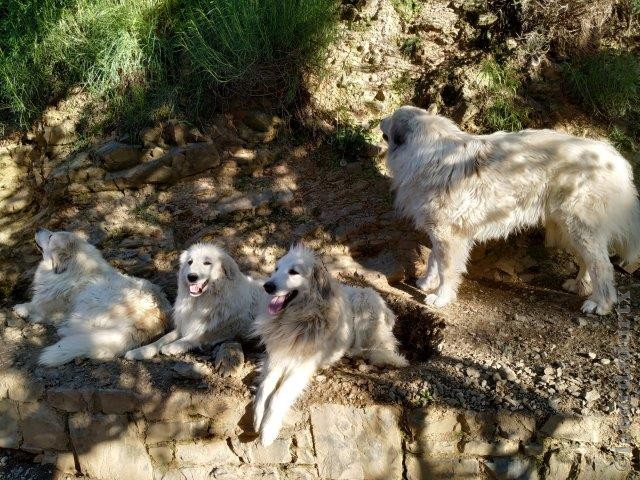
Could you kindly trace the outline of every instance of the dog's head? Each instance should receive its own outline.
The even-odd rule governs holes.
[[[278,260],[274,271],[271,276],[264,284],[264,289],[271,297],[267,311],[272,315],[276,315],[282,312],[290,305],[300,301],[308,301],[309,297],[328,299],[331,294],[331,277],[321,261],[315,255],[313,251],[301,245],[292,246],[288,253]]]
[[[43,228],[39,228],[35,235],[35,240],[37,245],[43,256],[43,260],[51,269],[54,273],[59,274],[67,270],[72,261],[76,256],[81,246],[84,241],[72,233],[63,231],[53,232]]]
[[[207,291],[213,284],[226,280],[234,280],[237,276],[241,274],[239,268],[234,260],[225,252],[220,248],[212,244],[202,243],[198,243],[193,245],[181,254],[180,259],[179,282],[186,287],[191,297],[198,297]]]

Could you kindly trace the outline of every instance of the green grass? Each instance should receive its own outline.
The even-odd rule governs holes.
[[[622,151],[635,152],[638,150],[638,146],[632,137],[625,132],[617,126],[614,126],[609,133],[609,140],[618,150]]]
[[[364,154],[366,148],[373,138],[371,131],[363,126],[346,123],[340,123],[329,139],[329,143],[332,149],[337,164],[351,159],[355,160],[359,156]]]
[[[421,7],[420,1],[416,0],[392,0],[393,7],[399,15],[404,21],[409,22],[417,15],[419,14]]]
[[[0,123],[7,122],[25,126],[34,120],[49,103],[64,96],[72,86],[80,85],[106,103],[108,122],[134,129],[156,118],[181,112],[192,118],[219,99],[240,91],[245,96],[270,93],[284,103],[293,101],[305,71],[319,67],[323,52],[333,38],[337,21],[335,0],[5,0],[0,6]]]
[[[621,118],[631,112],[640,110],[640,60],[635,54],[628,52],[605,50],[564,65],[564,73],[568,84],[574,96],[587,108],[604,117],[611,119]]]
[[[422,41],[420,37],[416,35],[411,35],[405,39],[400,47],[400,50],[405,56],[410,57],[415,54],[415,53],[421,45]]]
[[[518,131],[524,128],[528,122],[530,110],[522,102],[518,95],[518,90],[521,86],[519,73],[507,65],[500,65],[493,58],[483,62],[478,77],[478,83],[483,91],[486,101],[481,113],[484,124],[492,130]]]

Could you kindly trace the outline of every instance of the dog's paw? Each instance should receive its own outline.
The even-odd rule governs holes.
[[[582,305],[581,310],[584,313],[590,313],[600,315],[605,315],[609,313],[611,309],[610,306],[602,305],[592,300],[587,299]]]
[[[416,285],[419,289],[424,291],[428,291],[436,289],[439,285],[439,278],[436,276],[432,276],[426,275],[421,277],[416,280]]]
[[[447,293],[442,293],[433,293],[426,295],[424,300],[426,304],[438,308],[444,307],[454,301],[456,297],[455,294]]]
[[[30,312],[29,307],[27,303],[23,303],[25,304],[18,304],[13,307],[13,313],[17,316],[23,319],[25,319],[30,316],[29,315]]]
[[[158,352],[157,348],[151,345],[147,345],[139,348],[128,351],[125,355],[124,358],[128,360],[143,360],[153,358]]]
[[[274,422],[266,422],[262,427],[260,434],[260,442],[263,447],[267,447],[271,445],[276,439],[279,432],[279,426],[274,424]]]
[[[214,365],[218,371],[223,377],[234,376],[236,375],[244,363],[244,359],[243,350],[241,344],[237,342],[225,342],[219,346],[215,355]]]
[[[187,348],[177,342],[175,342],[163,346],[160,350],[160,353],[166,356],[175,356],[180,355],[187,352]]]

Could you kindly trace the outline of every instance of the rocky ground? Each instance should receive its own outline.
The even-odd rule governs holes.
[[[640,374],[639,334],[640,276],[617,271],[618,284],[632,290],[630,364],[621,364],[617,351],[619,330],[615,314],[602,317],[580,314],[580,299],[561,290],[562,282],[578,270],[569,255],[544,248],[541,232],[527,232],[507,240],[476,247],[457,303],[440,311],[421,306],[422,294],[413,287],[414,278],[422,272],[429,249],[425,237],[395,215],[378,133],[374,133],[360,154],[338,156],[326,142],[300,132],[286,119],[270,114],[263,105],[231,109],[198,128],[174,120],[148,129],[138,137],[83,138],[77,133],[81,92],[47,111],[41,123],[25,135],[2,139],[0,146],[0,369],[20,375],[26,372],[46,388],[119,388],[141,393],[185,388],[198,394],[249,399],[261,353],[256,346],[246,346],[247,363],[236,378],[221,378],[211,366],[211,348],[175,359],[160,358],[145,362],[77,362],[58,369],[45,369],[35,365],[39,349],[55,340],[53,328],[29,324],[11,315],[10,306],[29,297],[29,283],[40,257],[31,238],[36,227],[78,231],[99,247],[115,267],[160,284],[171,299],[175,294],[175,272],[180,251],[196,240],[212,240],[224,246],[247,273],[264,278],[291,243],[301,239],[321,252],[332,272],[348,283],[371,285],[381,291],[399,317],[396,332],[412,365],[403,370],[381,370],[355,360],[344,360],[316,377],[298,405],[332,403],[360,406],[379,404],[407,406],[444,405],[478,412],[504,410],[526,412],[540,421],[554,413],[607,416],[613,421],[621,411],[616,375],[626,367],[636,380]],[[343,73],[316,79],[312,108],[370,126],[395,107],[420,92],[422,101],[474,128],[473,69],[457,47],[481,21],[455,2],[432,2],[415,17],[405,19],[387,2],[357,2],[345,11],[345,34],[330,56],[332,68]],[[595,136],[602,131],[579,116],[561,115],[562,107],[546,119],[544,125]],[[1,461],[12,466],[10,478],[42,478],[17,458],[3,456]],[[425,32],[425,42],[408,57],[401,47],[414,32]],[[451,77],[428,83],[444,64],[454,65]],[[639,420],[638,391],[629,398],[633,423]],[[333,127],[322,120],[315,126],[330,132]],[[442,82],[453,84],[450,96]]]

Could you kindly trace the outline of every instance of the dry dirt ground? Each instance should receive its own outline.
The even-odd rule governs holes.
[[[212,177],[208,172],[158,191],[145,189],[129,195],[93,198],[50,206],[37,224],[50,228],[82,231],[104,251],[106,257],[125,271],[158,281],[172,298],[175,291],[175,267],[179,250],[195,240],[212,240],[223,244],[238,260],[245,271],[265,277],[276,259],[294,240],[301,239],[320,250],[333,272],[349,283],[369,284],[381,290],[399,315],[397,332],[413,365],[402,370],[381,370],[353,360],[345,360],[318,375],[301,401],[365,404],[373,402],[423,405],[433,401],[480,410],[500,407],[531,412],[539,418],[553,411],[585,413],[596,411],[614,415],[617,411],[618,331],[615,314],[599,317],[579,313],[580,299],[561,290],[562,280],[575,273],[575,265],[565,253],[546,250],[538,232],[476,248],[458,303],[437,311],[420,305],[423,294],[411,285],[424,264],[419,255],[428,252],[422,236],[395,216],[381,158],[355,159],[344,167],[337,166],[324,146],[310,143],[299,146],[283,142],[273,163],[245,177],[232,170]],[[11,316],[9,303],[27,295],[26,287],[39,257],[30,240],[19,247],[24,270],[12,299],[4,302],[2,333],[4,344],[0,358],[1,367],[30,371],[48,385],[128,387],[142,392],[153,387],[163,390],[176,386],[249,397],[260,355],[256,347],[247,347],[247,364],[239,377],[225,380],[213,371],[194,379],[183,363],[198,362],[210,365],[211,348],[174,360],[160,358],[147,362],[116,361],[100,363],[81,361],[57,369],[45,369],[35,364],[40,347],[55,340],[53,328],[26,323]],[[294,193],[287,201],[211,218],[208,214],[221,198],[255,195],[259,191],[285,189]],[[639,313],[640,289],[637,276],[617,274],[619,284],[632,285],[633,315]],[[632,321],[631,371],[637,379],[639,358],[637,343],[640,330]],[[637,393],[631,400],[633,415],[639,415]]]

